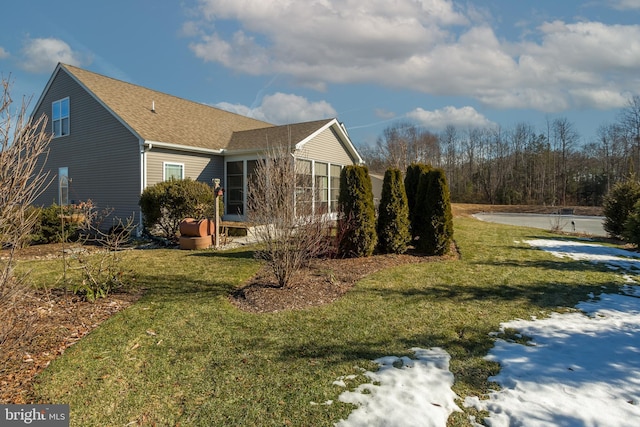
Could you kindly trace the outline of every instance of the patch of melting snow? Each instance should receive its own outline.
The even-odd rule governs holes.
[[[577,305],[581,313],[552,314],[549,318],[533,321],[517,320],[501,324],[501,329],[515,329],[532,339],[530,346],[498,339],[486,359],[501,363],[500,373],[489,379],[503,386],[502,390],[491,392],[486,400],[473,396],[465,398],[464,406],[487,411],[491,414],[483,420],[490,427],[518,425],[536,426],[574,426],[597,425],[636,426],[640,417],[640,303],[638,288],[627,284],[622,288],[623,294],[604,294]],[[634,272],[639,270],[639,254],[598,245],[556,240],[530,240],[529,244],[552,253],[556,256],[593,262],[602,262],[613,268]],[[636,283],[630,276],[625,275],[626,283]],[[474,425],[481,426],[472,419]]]
[[[350,427],[391,426],[413,427],[446,426],[447,419],[453,411],[461,411],[455,403],[456,395],[451,389],[454,381],[453,375],[449,370],[450,355],[441,348],[422,349],[412,348],[416,358],[389,356],[374,360],[381,367],[375,372],[368,371],[363,374],[372,381],[361,385],[353,391],[345,391],[339,397],[340,401],[358,406],[346,420],[342,420],[335,425],[339,427]]]

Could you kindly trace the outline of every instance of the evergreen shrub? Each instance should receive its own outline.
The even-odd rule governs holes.
[[[339,231],[338,254],[343,257],[366,257],[372,254],[376,245],[376,228],[375,209],[373,200],[372,185],[367,166],[361,165],[349,165],[342,168],[340,179],[340,190],[338,200],[340,214],[339,223]]]
[[[383,253],[396,253],[398,254],[406,252],[411,239],[409,227],[409,211],[405,189],[401,170],[394,168],[390,168],[385,171],[380,202],[378,209],[377,232],[379,250]]]

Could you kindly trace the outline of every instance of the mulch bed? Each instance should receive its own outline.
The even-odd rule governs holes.
[[[48,292],[38,291],[16,302],[12,313],[4,313],[12,318],[17,326],[10,335],[10,339],[1,345],[2,349],[0,356],[0,403],[9,403],[20,404],[33,402],[32,387],[35,376],[50,364],[49,363],[115,313],[129,306],[139,298],[139,294],[114,294],[93,303],[83,300],[72,294],[55,291]]]
[[[137,292],[125,293],[115,293],[93,303],[87,301],[71,293],[58,290],[35,290],[29,288],[9,305],[0,305],[2,309],[0,331],[0,404],[17,404],[34,403],[33,392],[33,382],[35,377],[57,357],[108,318],[137,301],[141,294]],[[67,244],[32,245],[16,252],[15,258],[21,260],[38,259],[36,260],[61,258],[63,250],[98,250],[93,247],[81,248]],[[7,258],[8,250],[1,250],[0,259]]]
[[[456,246],[452,245],[451,255],[440,257],[431,257],[418,254],[411,251],[405,254],[394,254],[376,255],[364,258],[340,259],[320,259],[314,260],[295,277],[292,284],[286,287],[279,287],[277,282],[267,265],[244,286],[240,288],[230,296],[231,302],[242,310],[255,313],[276,312],[286,310],[296,310],[330,303],[338,299],[348,291],[359,280],[378,271],[400,265],[427,262],[431,262],[458,257]]]

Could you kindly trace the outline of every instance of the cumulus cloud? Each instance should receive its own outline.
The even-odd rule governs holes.
[[[232,2],[225,0],[199,0],[200,23],[192,19],[188,24],[190,34],[194,34],[190,47],[195,55],[205,61],[216,62],[236,71],[253,75],[272,74],[288,75],[304,86],[321,89],[332,83],[370,83],[443,96],[470,96],[492,108],[523,108],[554,112],[572,107],[607,108],[623,105],[620,94],[640,92],[640,83],[636,72],[640,67],[640,25],[610,25],[599,22],[546,22],[534,28],[521,28],[521,39],[506,40],[497,36],[486,9],[477,10],[473,6],[447,0],[397,0],[391,9],[386,0],[328,0],[309,2],[246,0]],[[618,7],[637,8],[639,0],[615,0]]]
[[[460,128],[484,128],[496,125],[489,120],[472,107],[468,106],[457,108],[452,106],[448,106],[441,109],[430,111],[418,108],[408,113],[407,117],[413,119],[421,125],[430,130],[435,131],[443,130],[450,125]]]
[[[0,59],[5,59],[9,57],[9,52],[7,52],[1,45],[0,48]]]
[[[33,73],[50,72],[54,69],[58,62],[79,66],[83,65],[84,61],[82,55],[72,50],[70,46],[62,40],[54,38],[34,38],[26,41],[22,50],[23,59],[20,66],[25,70]]]
[[[260,106],[254,108],[239,104],[233,104],[224,102],[216,104],[216,107],[229,111],[275,124],[282,124],[302,122],[336,117],[337,113],[333,107],[325,101],[312,102],[304,97],[292,94],[286,94],[278,92],[264,97]]]

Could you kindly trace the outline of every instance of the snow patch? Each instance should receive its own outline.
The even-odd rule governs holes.
[[[416,358],[389,356],[374,360],[380,367],[378,371],[364,373],[372,382],[359,385],[354,391],[345,391],[339,397],[340,401],[358,406],[346,420],[342,420],[335,425],[341,427],[397,426],[410,427],[446,426],[447,419],[453,411],[460,411],[454,401],[457,395],[451,390],[454,380],[453,375],[449,370],[450,355],[441,348],[424,349],[412,348]]]
[[[489,379],[500,384],[504,388],[489,394],[485,401],[473,396],[465,398],[464,406],[487,411],[491,414],[483,420],[490,427],[518,425],[537,426],[572,426],[597,425],[636,426],[640,417],[640,301],[637,287],[627,285],[621,289],[626,294],[603,294],[575,306],[583,313],[552,314],[549,318],[531,321],[517,320],[501,324],[501,329],[514,329],[531,338],[533,345],[525,345],[498,339],[486,359],[501,363],[501,373]],[[604,263],[610,267],[637,273],[640,268],[639,254],[599,245],[557,240],[533,240],[526,243],[552,253],[556,256],[592,262]]]

